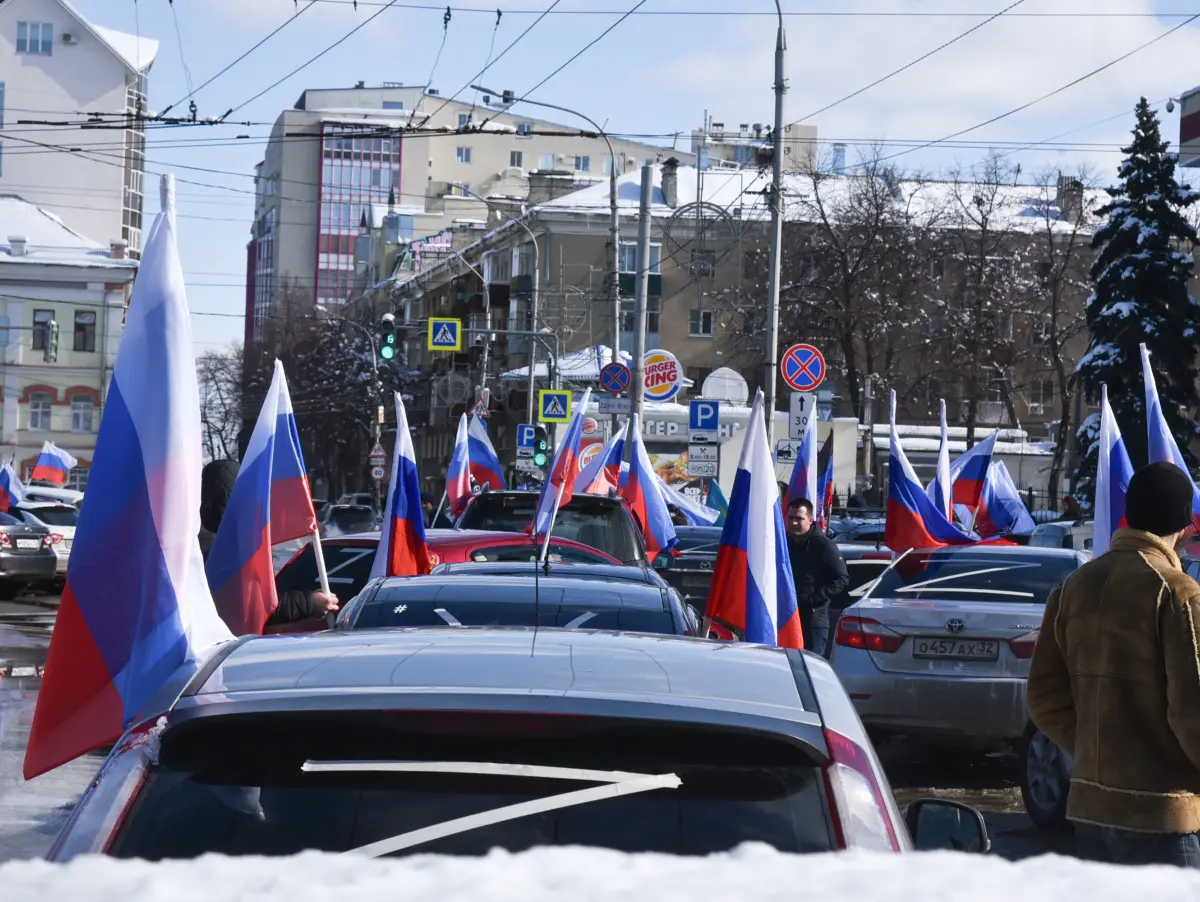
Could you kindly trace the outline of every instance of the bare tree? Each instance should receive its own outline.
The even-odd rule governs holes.
[[[197,359],[197,370],[205,460],[238,459],[238,439],[242,424],[242,387],[243,353],[240,345],[231,345],[228,349],[207,351]]]

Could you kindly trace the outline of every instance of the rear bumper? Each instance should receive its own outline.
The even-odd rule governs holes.
[[[866,653],[839,648],[835,654],[834,669],[866,726],[881,731],[975,742],[1015,741],[1021,737],[1028,721],[1025,680],[1017,678],[982,678],[937,676],[881,672],[871,661]],[[852,666],[846,666],[853,657]]]
[[[24,554],[0,553],[0,580],[15,578],[24,578],[53,577],[56,571],[57,563],[57,557],[53,552]]]

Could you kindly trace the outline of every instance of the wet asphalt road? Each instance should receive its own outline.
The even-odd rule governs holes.
[[[934,796],[971,804],[983,812],[996,854],[1013,860],[1053,852],[1071,854],[1071,835],[1047,835],[1037,830],[1025,814],[1016,781],[1018,764],[1014,755],[933,749],[905,744],[887,744],[878,750],[899,804],[903,805],[917,798]],[[0,861],[43,855],[101,762],[100,756],[88,756],[26,783],[20,773],[40,681],[36,675],[0,678]],[[36,667],[44,663],[58,598],[51,596],[25,596],[15,602],[0,602],[0,674],[9,666]]]

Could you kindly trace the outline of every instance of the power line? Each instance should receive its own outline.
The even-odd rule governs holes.
[[[192,78],[190,70],[187,64],[184,48],[182,35],[179,24],[176,7],[174,5],[174,0],[167,0],[170,10],[175,31],[181,64],[188,90],[187,99],[191,99],[194,94],[194,90],[192,86]]]

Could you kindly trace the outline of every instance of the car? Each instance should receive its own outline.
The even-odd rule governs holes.
[[[0,599],[11,600],[32,584],[52,581],[55,577],[58,559],[53,549],[53,541],[49,528],[24,522],[9,513],[0,513]]]
[[[1029,666],[1049,592],[1087,559],[1083,553],[1069,550],[996,545],[915,549],[897,557],[864,596],[844,611],[835,629],[831,662],[868,729],[880,736],[900,735],[984,749],[1011,748],[1023,737],[1028,720],[1025,699]]]
[[[676,526],[675,530],[678,540],[671,557],[659,555],[655,560],[656,566],[661,557],[664,564],[659,571],[661,576],[679,592],[687,602],[702,610],[705,605],[718,551],[722,531],[722,527],[702,526]]]
[[[1071,522],[1056,521],[1037,525],[1029,536],[1027,544],[1032,547],[1065,548],[1090,552],[1092,548],[1094,529],[1093,521],[1081,521]]]
[[[225,644],[208,660],[180,671],[135,718],[71,813],[46,857],[58,863],[86,854],[153,861],[194,858],[206,854],[283,856],[310,850],[371,856],[421,854],[477,855],[552,845],[703,856],[758,842],[792,854],[857,849],[897,853],[951,847],[984,852],[989,845],[981,814],[958,802],[920,799],[900,814],[882,767],[849,700],[826,661],[798,651],[755,645],[724,645],[690,638],[568,630],[433,628],[335,631],[306,637],[251,637]]]
[[[56,573],[64,579],[68,568],[70,553],[78,521],[79,511],[75,506],[56,502],[36,502],[24,501],[10,512],[28,524],[47,528],[51,536],[53,550],[56,556]]]
[[[337,500],[336,504],[342,506],[365,506],[374,509],[376,504],[375,495],[370,492],[343,493]]]
[[[885,539],[886,520],[882,518],[840,518],[831,522],[827,532],[837,543],[858,543],[882,545]]]
[[[623,564],[640,565],[646,561],[645,547],[640,530],[624,503],[618,498],[577,493],[557,513],[552,534],[556,538],[570,539],[600,550]],[[521,533],[533,524],[539,496],[537,492],[511,491],[485,491],[473,496],[456,523],[457,528]]]
[[[591,573],[570,575],[573,564],[555,568],[547,575],[537,575],[538,567],[525,564],[526,573],[465,572],[432,574],[419,578],[379,578],[372,581],[339,615],[335,625],[340,629],[359,629],[392,626],[416,627],[443,626],[543,626],[695,636],[700,634],[700,620],[670,587],[636,579],[619,579],[593,567]],[[639,570],[617,566],[608,570]]]
[[[84,497],[84,493],[76,490],[34,484],[25,486],[24,499],[30,502],[48,502],[72,505],[76,507],[80,506]]]
[[[830,623],[834,623],[843,610],[863,596],[888,567],[893,559],[893,553],[874,544],[839,542],[837,548],[846,564],[849,580],[847,587],[830,605]]]
[[[673,591],[673,587],[653,568],[628,566],[619,564],[563,561],[551,561],[545,565],[539,563],[498,560],[442,563],[432,569],[431,575],[479,576],[486,575],[521,576],[532,578],[536,575],[576,579],[604,579],[639,583]]]
[[[338,536],[356,534],[366,531],[379,530],[380,520],[373,507],[365,505],[335,504],[324,506],[318,516],[318,522],[322,537],[334,538]]]

